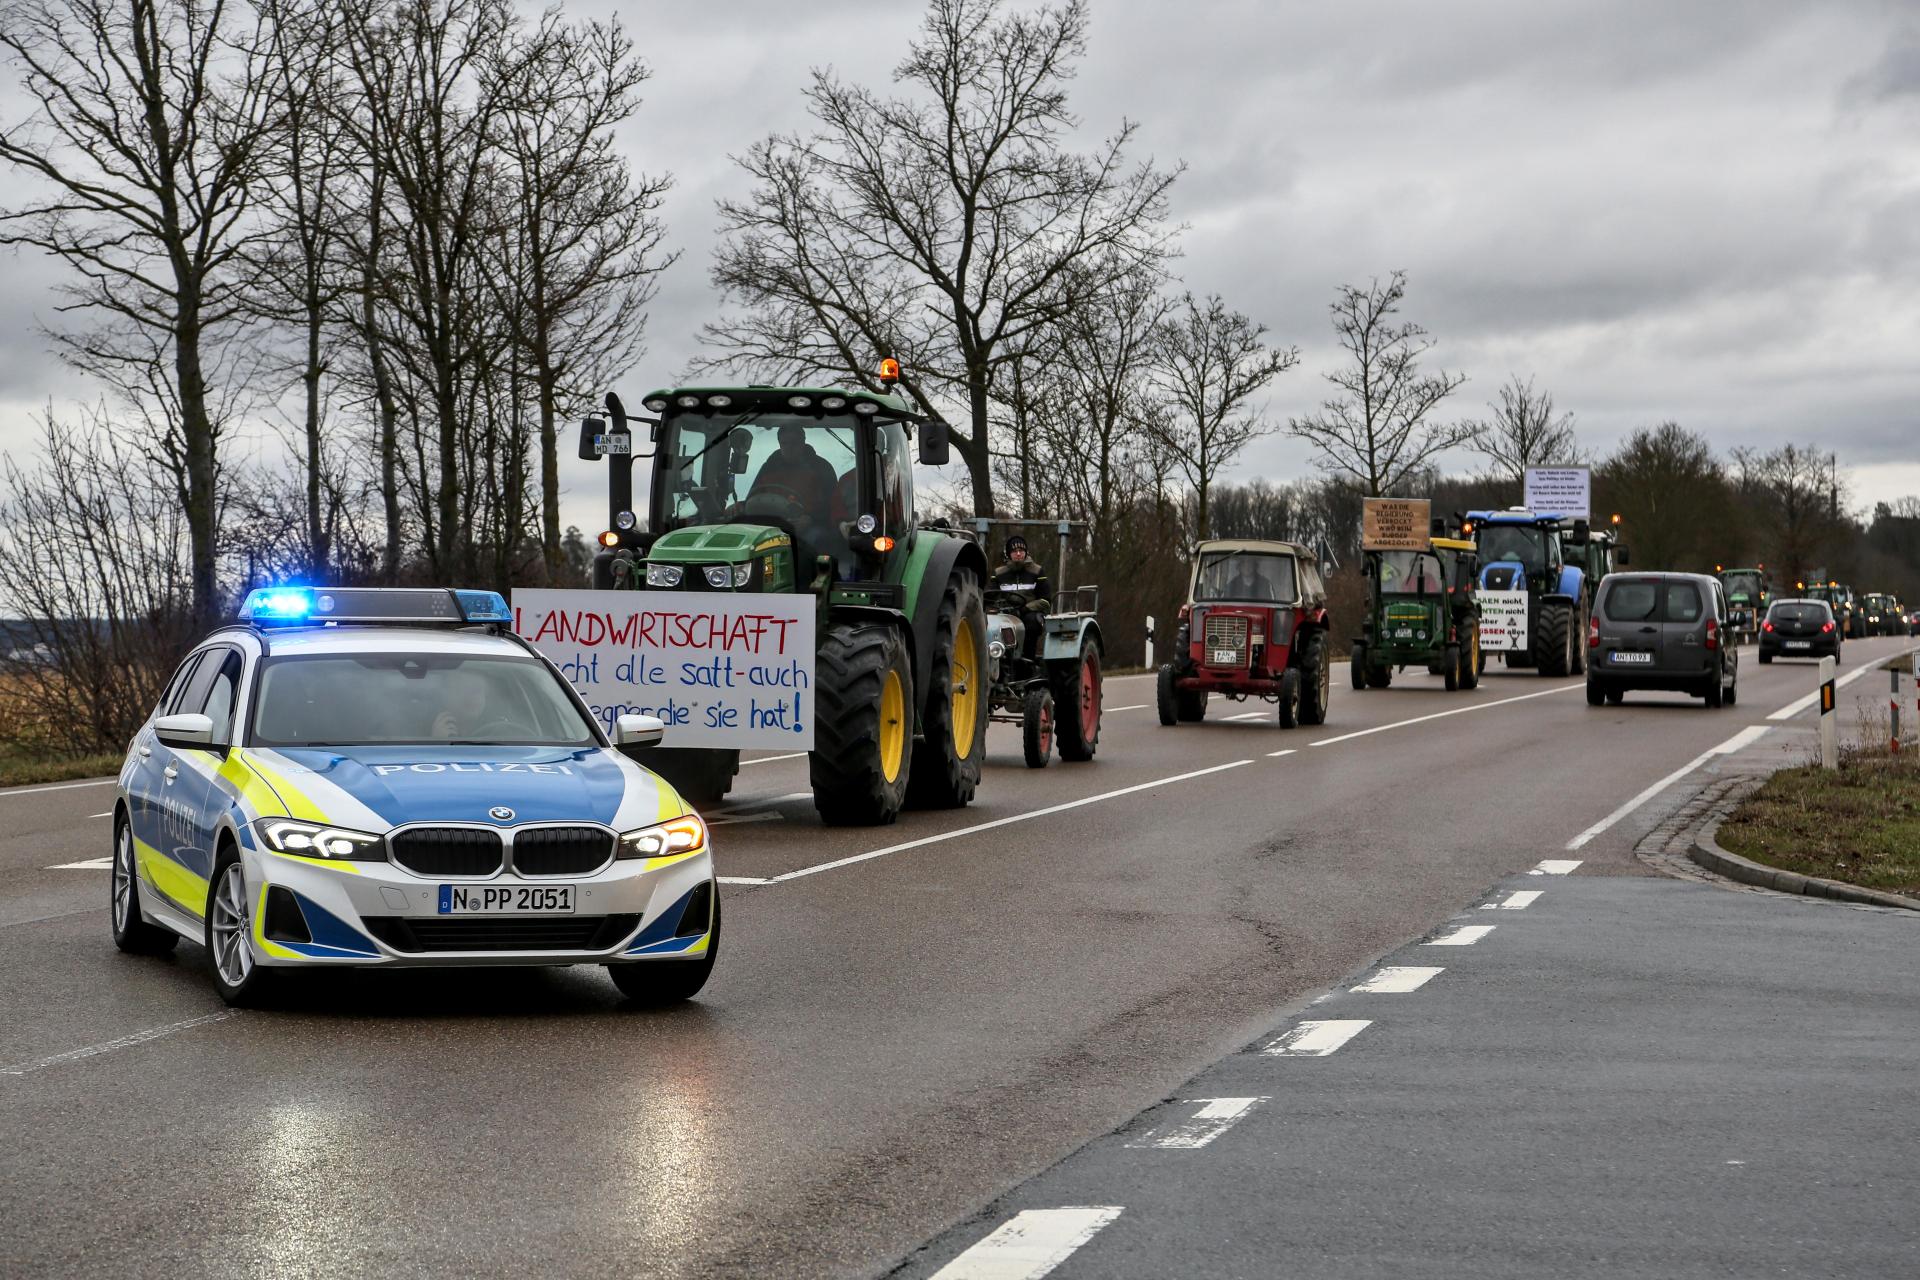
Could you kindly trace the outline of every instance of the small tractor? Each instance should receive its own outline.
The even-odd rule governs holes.
[[[1773,594],[1763,566],[1728,570],[1716,565],[1716,575],[1721,582],[1729,607],[1729,630],[1733,632],[1735,644],[1757,642],[1761,624]]]
[[[1360,639],[1352,646],[1350,674],[1354,690],[1389,687],[1395,671],[1414,664],[1442,677],[1447,691],[1476,688],[1484,665],[1475,595],[1476,549],[1473,541],[1433,535],[1426,550],[1365,550],[1362,570],[1367,586],[1367,612]]]
[[[1628,555],[1611,530],[1592,530],[1585,519],[1517,507],[1504,510],[1469,512],[1463,530],[1474,536],[1480,567],[1481,645],[1486,652],[1500,652],[1509,668],[1536,667],[1543,676],[1558,677],[1585,672],[1589,620],[1599,581],[1617,565],[1627,565]]]
[[[612,424],[593,417],[582,426],[580,457],[610,460],[610,523],[593,564],[595,588],[660,592],[803,593],[816,601],[815,733],[809,768],[815,808],[828,825],[891,823],[903,806],[954,808],[969,803],[980,780],[986,727],[989,660],[983,592],[988,567],[979,546],[956,532],[922,527],[914,516],[912,435],[918,435],[918,461],[937,466],[948,459],[946,424],[917,415],[894,390],[899,366],[883,361],[877,390],[803,387],[682,387],[652,392],[643,402],[655,419],[629,421],[617,395],[605,400]],[[737,749],[638,747],[642,758],[697,804],[724,797],[739,767]],[[633,457],[655,455],[647,501],[634,507]]]
[[[1212,693],[1237,702],[1253,696],[1276,703],[1280,728],[1324,723],[1330,689],[1329,620],[1325,589],[1314,553],[1301,544],[1256,540],[1210,540],[1194,549],[1187,602],[1181,608],[1174,660],[1158,670],[1157,709],[1162,725],[1202,721]]]
[[[1863,634],[1870,636],[1896,636],[1905,634],[1905,620],[1898,601],[1889,594],[1869,592],[1862,597],[1861,606],[1865,619]]]
[[[995,721],[1020,726],[1025,764],[1031,768],[1047,767],[1056,745],[1062,761],[1090,762],[1098,747],[1103,706],[1102,637],[1098,623],[1099,587],[1090,585],[1056,592],[1044,614],[1032,608],[1029,594],[998,589],[999,578],[993,575],[985,584],[990,685],[988,697]],[[1054,524],[1060,537],[1059,570],[1064,574],[1070,521],[1007,521],[976,518],[973,523],[983,543],[994,525]]]

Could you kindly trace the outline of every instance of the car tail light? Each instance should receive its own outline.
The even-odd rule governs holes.
[[[1597,618],[1590,618],[1587,642],[1589,649],[1597,649],[1601,642],[1600,630]]]
[[[1831,621],[1823,623],[1821,629],[1823,634],[1827,634],[1832,633],[1835,629],[1835,623]]]
[[[1705,637],[1705,649],[1714,650],[1718,648],[1718,624],[1716,619],[1708,618],[1706,622]]]
[[[1770,633],[1775,630],[1774,624],[1770,621],[1765,621],[1762,626],[1762,631]]]

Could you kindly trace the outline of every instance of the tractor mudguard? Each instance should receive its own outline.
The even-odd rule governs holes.
[[[1091,618],[1062,618],[1057,619],[1049,618],[1045,627],[1042,657],[1044,661],[1078,661],[1085,641],[1090,635],[1099,651],[1104,652],[1104,643],[1097,622]],[[1071,622],[1078,625],[1065,625]]]
[[[947,582],[956,568],[970,569],[984,589],[989,574],[984,554],[974,542],[959,537],[934,535],[922,529],[917,536],[901,577],[912,619],[907,623],[917,699],[923,700],[929,683],[941,599]]]
[[[1572,595],[1561,593],[1545,593],[1536,598],[1539,605],[1554,604],[1564,604],[1571,608],[1577,608],[1578,598],[1577,593]]]
[[[1558,586],[1559,594],[1578,602],[1584,595],[1584,575],[1580,568],[1564,564]]]

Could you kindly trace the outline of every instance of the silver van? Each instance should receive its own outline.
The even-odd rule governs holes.
[[[1601,584],[1589,625],[1586,693],[1589,706],[1618,705],[1628,690],[1680,691],[1703,699],[1710,709],[1734,703],[1737,697],[1737,656],[1728,624],[1729,608],[1720,580],[1710,575],[1679,573],[1628,573],[1608,575]]]

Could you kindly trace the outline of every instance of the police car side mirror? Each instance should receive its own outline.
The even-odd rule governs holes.
[[[213,745],[213,724],[211,718],[201,713],[181,713],[161,717],[155,720],[153,726],[155,736],[160,743],[168,747],[210,749]]]
[[[624,714],[617,717],[615,726],[614,741],[617,746],[647,746],[658,745],[663,738],[665,726],[663,721],[653,716],[638,714]]]

